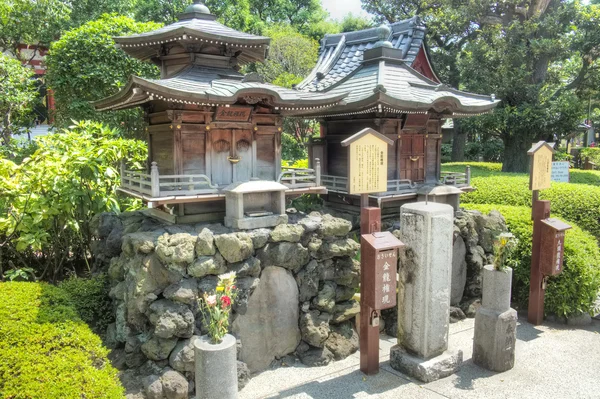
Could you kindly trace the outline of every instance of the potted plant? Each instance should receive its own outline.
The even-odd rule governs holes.
[[[199,300],[199,305],[204,318],[208,325],[208,334],[202,336],[195,341],[195,356],[196,374],[195,379],[197,399],[228,398],[237,398],[238,387],[237,372],[236,339],[228,333],[229,329],[229,318],[232,306],[237,296],[237,290],[235,286],[235,272],[219,275],[218,285],[215,292],[206,293]]]
[[[484,266],[483,274],[482,303],[475,316],[475,326],[473,344],[473,362],[478,365],[489,370],[499,372],[505,371],[514,368],[516,335],[517,312],[510,308],[512,269],[506,265],[510,254],[518,242],[511,233],[501,233],[494,242],[494,264]]]
[[[508,266],[507,262],[510,255],[516,246],[518,241],[511,233],[501,233],[494,241],[493,247],[494,251],[494,259],[493,264],[484,266],[483,276],[482,299],[482,306],[490,309],[494,309],[499,311],[508,310],[510,306],[512,279],[512,269]]]

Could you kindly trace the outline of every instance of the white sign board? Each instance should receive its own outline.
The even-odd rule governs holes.
[[[570,182],[569,173],[569,161],[559,161],[557,162],[552,162],[551,176],[551,180],[557,182]]]

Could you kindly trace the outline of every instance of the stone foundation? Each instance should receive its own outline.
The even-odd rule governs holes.
[[[343,359],[358,350],[358,338],[351,320],[359,311],[359,304],[352,299],[359,283],[360,263],[355,259],[360,245],[350,237],[351,222],[320,213],[303,214],[289,214],[289,223],[270,229],[265,228],[243,231],[233,231],[220,224],[164,225],[140,212],[119,214],[101,214],[94,220],[94,228],[98,239],[93,246],[97,261],[106,268],[112,285],[111,293],[117,321],[108,328],[106,342],[114,348],[111,356],[123,371],[126,387],[137,391],[137,397],[153,397],[168,390],[187,391],[172,393],[177,397],[191,397],[194,390],[194,340],[208,331],[198,305],[198,299],[205,293],[215,289],[218,275],[230,271],[236,271],[239,294],[233,309],[230,326],[238,341],[238,372],[241,389],[249,374],[267,369],[274,360],[294,353],[305,364],[311,366],[325,365],[334,359]]]

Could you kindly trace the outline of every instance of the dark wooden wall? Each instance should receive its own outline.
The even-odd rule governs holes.
[[[321,162],[323,174],[346,177],[348,172],[348,149],[341,146],[341,141],[367,127],[372,128],[392,139],[394,143],[388,150],[388,180],[409,179],[415,181],[435,180],[439,179],[441,155],[441,119],[432,119],[428,114],[412,114],[408,119],[404,116],[397,118],[369,118],[338,120],[328,119],[321,121],[321,139],[316,142],[322,142],[309,151],[311,166],[316,154],[321,154]]]

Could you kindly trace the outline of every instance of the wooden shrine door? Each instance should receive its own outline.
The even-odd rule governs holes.
[[[237,182],[249,181],[252,176],[253,165],[252,146],[252,132],[249,130],[233,130],[235,144],[233,154],[234,158],[238,159],[238,162],[233,165],[234,173],[233,181]]]
[[[252,176],[253,165],[252,154],[252,134],[250,130],[227,129],[216,129],[211,131],[212,142],[211,151],[211,181],[219,186],[228,185],[234,182],[238,182],[249,181]]]
[[[408,179],[414,182],[422,182],[425,178],[425,135],[421,134],[400,134],[400,179]]]
[[[211,138],[211,180],[213,184],[217,184],[221,186],[231,184],[233,181],[233,166],[229,159],[232,149],[232,131],[229,129],[215,129],[210,132]]]

